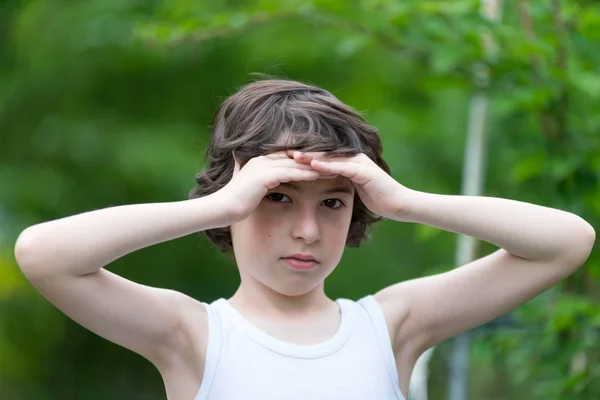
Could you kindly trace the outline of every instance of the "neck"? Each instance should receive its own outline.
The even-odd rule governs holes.
[[[309,292],[299,295],[291,296],[280,293],[250,277],[246,277],[247,279],[242,278],[242,281],[237,291],[228,301],[241,311],[280,319],[289,318],[296,320],[300,318],[314,316],[321,313],[329,308],[334,302],[325,295],[323,282]]]

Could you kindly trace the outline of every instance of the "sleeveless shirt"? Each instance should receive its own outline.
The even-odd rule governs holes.
[[[208,310],[209,334],[203,380],[195,400],[332,400],[336,399],[351,400],[405,400],[399,388],[398,375],[390,339],[384,315],[375,299],[370,295],[357,301],[341,298],[336,300],[341,312],[341,321],[337,332],[329,339],[319,344],[303,345],[284,342],[266,333],[251,323],[225,299],[221,298],[209,304],[203,303]]]

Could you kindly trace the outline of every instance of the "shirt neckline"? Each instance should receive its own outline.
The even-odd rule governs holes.
[[[327,356],[339,350],[349,339],[353,320],[350,306],[347,299],[337,299],[336,302],[340,310],[340,324],[336,333],[328,339],[320,343],[307,345],[297,344],[283,341],[268,334],[253,324],[236,308],[228,302],[226,298],[221,298],[214,303],[223,310],[232,322],[236,325],[248,336],[257,343],[271,350],[286,356],[301,358],[315,358]]]

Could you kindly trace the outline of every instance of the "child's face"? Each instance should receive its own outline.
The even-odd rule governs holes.
[[[323,283],[324,279],[333,271],[341,259],[346,242],[352,214],[354,194],[354,188],[349,178],[339,177],[332,179],[320,179],[316,181],[289,182],[269,191],[266,196],[248,218],[231,226],[231,232],[235,256],[240,272],[243,284],[253,284],[257,281],[282,294],[290,296],[304,294]],[[291,267],[282,259],[298,253],[311,255],[319,262],[311,270],[297,270]],[[334,189],[341,189],[346,191],[330,192]]]

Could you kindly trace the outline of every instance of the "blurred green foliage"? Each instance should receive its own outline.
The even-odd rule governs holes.
[[[439,193],[459,194],[469,99],[477,90],[486,93],[491,101],[485,195],[517,199],[573,211],[597,227],[600,214],[600,5],[594,1],[551,2],[540,0],[505,2],[500,23],[487,22],[479,14],[478,1],[314,0],[141,1],[89,0],[74,2],[55,0],[5,1],[0,4],[0,215],[3,221],[0,240],[0,398],[5,399],[165,399],[164,389],[158,372],[145,359],[92,334],[64,316],[29,285],[14,262],[13,247],[18,233],[31,224],[114,205],[186,199],[196,171],[202,168],[212,114],[217,104],[247,80],[250,72],[262,72],[310,82],[323,87],[364,113],[368,121],[379,128],[394,177],[413,189]],[[554,288],[514,311],[515,327],[477,330],[471,352],[470,393],[472,399],[600,399],[600,257],[595,250],[583,269]],[[357,298],[399,281],[452,269],[456,236],[430,227],[386,221],[375,228],[372,241],[357,249],[348,249],[337,271],[326,281],[329,297]],[[239,281],[236,268],[200,235],[193,235],[128,254],[107,268],[143,284],[176,289],[205,302],[232,295]],[[445,398],[448,350],[446,342],[433,357],[430,398]],[[491,84],[482,88],[473,78],[474,63],[485,63],[491,70]],[[480,33],[488,31],[497,47],[493,56],[485,56]],[[494,246],[483,243],[479,255],[490,253]]]

